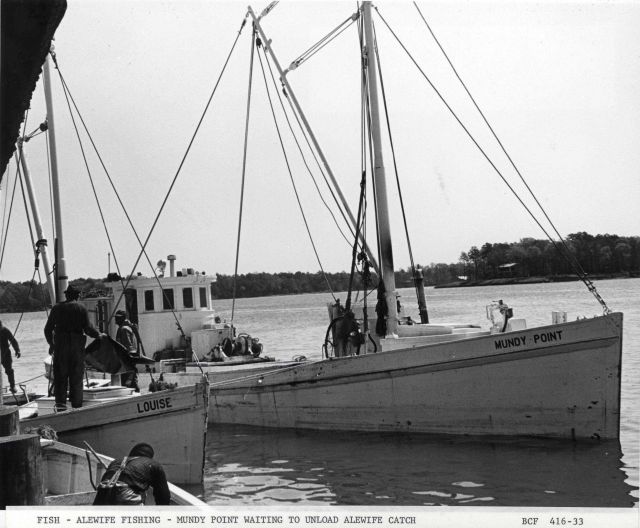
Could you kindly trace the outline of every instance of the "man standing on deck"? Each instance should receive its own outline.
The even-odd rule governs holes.
[[[10,342],[15,352],[16,358],[20,358],[21,355],[19,345],[17,341],[9,329],[3,326],[2,321],[0,321],[0,349],[1,363],[7,375],[9,382],[11,392],[15,394],[16,393],[14,372],[12,368],[12,362],[11,351],[9,347]]]
[[[70,285],[65,291],[66,301],[55,305],[50,312],[44,331],[47,341],[53,350],[53,364],[55,407],[57,411],[66,410],[67,388],[69,391],[69,399],[73,408],[81,407],[83,399],[83,382],[86,335],[96,338],[103,336],[90,324],[87,308],[78,302],[80,291]]]
[[[124,386],[134,388],[136,392],[140,392],[138,384],[138,375],[134,359],[139,356],[137,339],[131,323],[126,317],[126,312],[119,310],[115,314],[115,321],[118,327],[116,334],[116,341],[122,345],[127,351],[129,360],[126,366],[128,370],[121,373],[121,384]]]

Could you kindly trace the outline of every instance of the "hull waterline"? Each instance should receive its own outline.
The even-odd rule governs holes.
[[[420,338],[406,339],[407,347],[379,353],[288,365],[278,369],[274,365],[231,373],[207,372],[211,383],[210,418],[212,423],[230,423],[260,426],[336,430],[448,434],[533,436],[576,439],[591,438],[599,439],[618,438],[620,423],[620,381],[622,338],[622,313],[532,329],[431,344],[420,344]]]
[[[198,484],[202,482],[206,439],[208,391],[206,382],[174,389],[125,398],[102,404],[84,407],[61,413],[46,415],[20,420],[21,432],[34,431],[42,426],[50,426],[56,433],[59,440],[77,447],[84,447],[84,442],[88,442],[96,451],[112,457],[122,457],[138,442],[147,442],[154,447],[156,459],[161,462],[170,481],[181,484]]]

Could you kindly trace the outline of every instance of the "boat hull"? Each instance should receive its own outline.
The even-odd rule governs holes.
[[[86,451],[77,447],[62,443],[43,439],[42,455],[44,462],[44,483],[47,506],[91,505],[95,497],[94,484],[100,481],[106,467],[112,462],[113,458],[99,454],[87,456]],[[169,487],[172,505],[205,506],[203,502],[187,492],[169,482]],[[149,492],[147,496],[147,504],[153,504],[153,494]],[[97,461],[98,457],[102,464]]]
[[[424,345],[417,340],[407,347],[385,352],[299,364],[278,370],[273,367],[234,378],[227,372],[222,380],[211,372],[210,419],[212,423],[234,423],[260,426],[362,431],[452,434],[533,436],[567,438],[618,438],[620,421],[620,381],[622,338],[622,314],[617,314],[520,331]]]
[[[125,455],[137,443],[146,442],[152,445],[155,451],[155,458],[161,462],[170,481],[182,484],[198,484],[202,482],[206,439],[208,400],[208,387],[205,382],[173,389],[124,398],[55,414],[49,414],[20,420],[21,432],[34,431],[42,426],[49,426],[55,431],[59,440],[73,446],[84,447],[84,442],[88,442],[97,452],[116,458]]]

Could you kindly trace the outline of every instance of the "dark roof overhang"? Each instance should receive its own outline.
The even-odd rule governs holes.
[[[0,18],[1,22],[0,33],[0,121],[1,131],[0,154],[0,183],[8,163],[15,150],[15,145],[25,113],[29,106],[43,64],[55,32],[65,13],[67,6],[66,0],[0,0]]]

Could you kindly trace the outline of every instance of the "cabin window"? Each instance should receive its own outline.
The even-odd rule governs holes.
[[[174,309],[175,304],[174,301],[174,293],[173,289],[163,289],[163,309],[166,310],[170,310]]]
[[[182,292],[183,294],[183,307],[186,308],[192,308],[194,307],[193,298],[193,290],[190,288],[183,288]]]
[[[205,287],[201,287],[199,288],[200,306],[201,308],[205,308],[208,306],[207,299],[207,292]]]
[[[154,311],[154,299],[153,290],[145,290],[144,295],[145,311]]]

